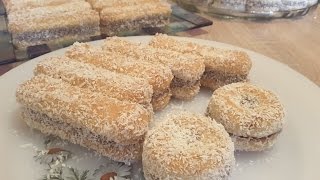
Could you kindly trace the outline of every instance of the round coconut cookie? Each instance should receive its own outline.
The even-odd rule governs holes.
[[[207,109],[207,115],[223,125],[228,133],[230,134],[234,141],[236,150],[251,151],[262,151],[270,147],[275,143],[277,135],[281,132],[284,122],[284,109],[276,95],[269,91],[248,83],[235,83],[221,87],[214,92]]]
[[[156,127],[148,132],[145,138],[143,149],[142,161],[143,165],[144,173],[146,180],[162,180],[167,179],[176,180],[181,179],[188,180],[192,180],[196,179],[201,180],[222,180],[228,178],[228,177],[235,162],[234,155],[234,146],[230,137],[222,125],[215,122],[208,117],[185,112],[180,113],[174,113],[178,115],[171,115]]]

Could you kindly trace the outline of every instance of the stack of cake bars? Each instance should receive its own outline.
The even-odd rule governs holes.
[[[153,113],[151,105],[151,99],[153,90],[146,79],[134,77],[108,70],[89,63],[82,62],[78,59],[73,59],[62,56],[58,57],[49,58],[39,63],[34,70],[34,77],[20,85],[16,94],[18,102],[22,105],[22,119],[31,127],[40,131],[45,134],[54,135],[71,142],[92,149],[105,156],[117,161],[128,162],[134,161],[141,158],[143,138],[148,129],[149,124],[153,117]]]
[[[12,39],[13,43],[17,49],[23,49],[32,46],[44,44],[58,44],[66,42],[85,41],[102,34],[109,36],[118,35],[128,32],[137,31],[143,28],[150,27],[163,27],[168,24],[171,13],[171,9],[169,4],[156,0],[88,0],[87,2],[84,0],[3,0],[8,16],[8,28],[12,35]]]

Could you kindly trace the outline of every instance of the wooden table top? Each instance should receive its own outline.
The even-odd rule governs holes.
[[[320,86],[320,7],[306,15],[307,16],[291,19],[280,19],[268,21],[253,21],[241,19],[229,19],[211,18],[214,23],[212,26],[208,26],[201,29],[197,29],[187,32],[178,33],[179,36],[189,36],[197,38],[217,41],[230,44],[251,50],[262,54],[289,65],[293,69],[301,73],[315,83]],[[0,66],[0,74],[1,74],[22,63],[15,64]]]
[[[230,44],[251,50],[272,58],[286,64],[295,70],[301,73],[319,86],[320,86],[320,6],[317,9],[302,17],[291,19],[280,19],[268,21],[250,21],[242,19],[226,19],[212,18],[214,25],[203,28],[202,29],[208,32],[200,32],[194,29],[194,33],[187,32],[180,33],[177,35],[184,36],[191,36],[197,38],[217,41]]]

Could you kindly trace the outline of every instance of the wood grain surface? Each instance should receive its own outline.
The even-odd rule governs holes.
[[[291,19],[283,19],[260,21],[256,21],[240,19],[226,19],[207,17],[212,19],[214,23],[213,25],[200,29],[196,29],[191,31],[179,33],[176,35],[183,36],[188,36],[197,38],[217,41],[230,44],[251,50],[262,54],[289,65],[293,69],[301,73],[319,86],[320,86],[320,8],[317,9],[302,17]],[[0,66],[0,74],[2,74],[11,68],[19,64]]]
[[[213,25],[201,29],[208,32],[197,33],[197,31],[193,32],[189,32],[177,33],[181,36],[191,36],[197,38],[217,41],[230,44],[251,50],[272,58],[288,65],[293,69],[301,73],[319,86],[320,84],[320,6],[305,16],[291,19],[281,19],[260,21],[256,21],[241,19],[232,19],[210,18],[214,21]]]

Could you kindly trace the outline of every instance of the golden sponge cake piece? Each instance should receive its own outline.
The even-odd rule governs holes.
[[[117,99],[106,96],[100,93],[90,91],[86,89],[73,86],[59,79],[55,79],[44,75],[38,75],[19,86],[16,93],[17,101],[25,107],[40,113],[45,114],[50,117],[77,127],[86,129],[89,131],[94,132],[106,138],[110,141],[123,145],[136,143],[141,140],[148,129],[149,123],[152,118],[152,113],[139,104],[127,101],[121,101]]]
[[[93,65],[76,61],[72,61],[70,58],[62,56],[63,57],[56,57],[48,58],[38,63],[34,71],[34,75],[42,74],[57,78],[69,83],[72,85],[84,88],[87,88],[94,92],[99,92],[104,94],[107,96],[119,99],[120,100],[130,101],[142,104],[148,106],[150,105],[153,92],[152,87],[147,80],[126,75],[110,71],[105,69],[99,68]]]
[[[146,79],[153,88],[153,92],[152,103],[154,110],[158,110],[164,108],[168,104],[171,97],[170,89],[170,85],[173,78],[172,72],[169,67],[164,66],[160,64],[156,64],[148,62],[139,61],[139,60],[122,55],[111,53],[104,52],[101,48],[95,47],[85,43],[76,43],[64,54],[68,57],[76,61],[87,63],[112,71],[123,74],[135,77]]]
[[[174,76],[174,78],[171,84],[171,91],[174,97],[181,99],[192,99],[198,92],[200,88],[200,79],[205,69],[205,66],[203,60],[197,56],[187,55],[177,52],[173,51],[154,48],[150,46],[146,46],[128,41],[117,37],[112,37],[106,39],[103,45],[103,49],[110,52],[127,55],[127,56],[135,58],[139,60],[154,63],[160,63],[170,68]]]

